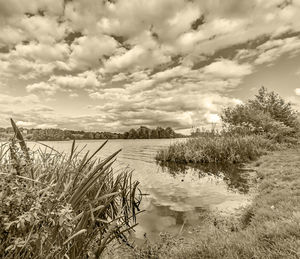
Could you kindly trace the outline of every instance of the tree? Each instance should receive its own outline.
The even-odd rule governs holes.
[[[159,138],[158,133],[156,129],[152,129],[150,133],[150,137],[153,139]]]
[[[292,103],[286,102],[285,103],[284,99],[274,92],[268,92],[266,88],[265,87],[261,87],[258,93],[253,100],[249,100],[249,105],[254,109],[262,111],[265,113],[269,113],[273,119],[274,119],[283,123],[287,126],[293,128],[298,126],[297,115],[297,113],[292,109],[291,104]]]
[[[172,138],[176,136],[176,134],[172,128],[170,127],[168,127],[165,129],[166,133],[166,134],[168,138]]]
[[[138,138],[138,135],[136,130],[134,129],[130,129],[128,136],[129,139],[134,139]]]
[[[141,126],[137,131],[138,137],[141,139],[146,139],[150,138],[150,129],[146,128],[148,127]]]
[[[254,99],[248,101],[247,103],[225,108],[221,116],[222,120],[230,130],[245,130],[255,133],[263,132],[272,134],[278,136],[292,135],[298,131],[298,124],[297,113],[292,109],[291,104],[286,102],[277,94],[273,92],[268,92],[266,88],[262,86]]]

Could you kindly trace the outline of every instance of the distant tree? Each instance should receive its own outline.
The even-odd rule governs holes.
[[[157,127],[156,129],[158,137],[159,138],[164,138],[165,137],[164,130],[162,127]]]
[[[159,138],[158,134],[157,129],[152,129],[150,133],[150,137],[153,139]]]
[[[132,129],[127,132],[122,133],[102,132],[90,132],[70,130],[53,129],[27,129],[23,131],[24,137],[29,140],[45,141],[43,140],[52,141],[78,139],[133,139],[166,138],[182,137],[182,135],[175,133],[171,127],[167,127],[166,129],[159,127],[155,129],[150,129],[142,125],[139,129]],[[11,128],[0,128],[0,139],[8,139],[12,136],[13,132]]]
[[[134,129],[130,129],[130,131],[128,133],[128,138],[130,139],[134,139],[138,138],[138,135],[136,130]]]
[[[176,134],[172,128],[170,127],[168,127],[165,129],[166,135],[168,138],[173,138],[177,135]]]
[[[148,127],[141,126],[137,131],[138,137],[141,139],[146,139],[150,138],[150,129],[146,128]]]
[[[128,139],[129,135],[129,132],[125,132],[123,135],[124,140],[125,139]]]

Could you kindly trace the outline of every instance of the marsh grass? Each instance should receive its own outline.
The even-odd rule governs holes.
[[[83,150],[78,151],[74,140],[69,155],[59,152],[44,144],[45,148],[39,148],[33,152],[29,150],[18,128],[12,119],[12,124],[15,134],[11,141],[0,147],[0,235],[0,255],[4,258],[81,258],[89,256],[93,258],[99,258],[109,243],[117,240],[130,246],[126,235],[136,226],[136,215],[140,213],[139,208],[142,196],[138,187],[138,182],[132,180],[131,172],[124,170],[114,174],[112,167],[119,150],[102,160],[96,158],[97,154],[108,141],[104,142],[91,156],[88,151],[83,155]]]
[[[201,137],[191,138],[184,142],[172,144],[167,149],[161,150],[157,153],[156,158],[157,161],[167,162],[188,163],[239,163],[251,161],[256,159],[267,151],[270,150],[276,150],[278,146],[274,141],[267,139],[262,136],[258,135],[243,136],[239,135],[212,135],[209,137]]]

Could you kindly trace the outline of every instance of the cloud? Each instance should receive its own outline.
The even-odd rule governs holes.
[[[300,39],[297,37],[291,37],[289,38],[283,39],[271,40],[261,45],[257,48],[260,53],[257,58],[254,62],[256,64],[272,63],[273,62],[277,59],[284,54],[295,55],[300,52]]]
[[[49,80],[50,83],[59,86],[59,88],[63,90],[70,89],[84,89],[96,87],[100,86],[100,82],[97,75],[92,71],[88,71],[81,73],[76,76],[67,75],[65,76],[51,76]]]
[[[159,48],[155,49],[146,49],[141,46],[137,45],[128,51],[123,48],[121,54],[110,57],[105,64],[105,69],[107,72],[130,71],[135,71],[136,68],[142,69],[149,68],[153,68],[158,65],[169,62],[171,60],[169,56],[164,55],[164,54]]]
[[[238,64],[236,61],[221,59],[210,64],[203,68],[204,73],[214,76],[225,78],[243,77],[252,73],[252,69],[251,65],[247,64]]]
[[[1,106],[10,105],[14,105],[21,104],[27,106],[29,106],[30,104],[34,104],[32,105],[39,103],[39,99],[37,95],[32,94],[24,96],[13,96],[2,94],[0,94],[0,104]]]
[[[43,129],[56,128],[58,127],[58,124],[49,124],[45,123],[43,124],[39,124],[35,125],[35,128]]]
[[[3,78],[15,78],[24,79],[26,80],[36,78],[40,78],[53,72],[56,66],[54,63],[37,63],[37,62],[22,58],[10,58],[9,56],[5,57],[3,55],[0,61],[0,76]]]
[[[22,127],[28,127],[26,128],[31,127],[35,126],[35,123],[26,121],[18,121],[16,122],[17,126]]]
[[[172,78],[176,77],[180,77],[185,75],[189,73],[192,70],[188,67],[184,66],[176,66],[176,67],[159,72],[153,75],[153,79],[157,80],[158,81],[165,81]]]
[[[14,121],[19,121],[19,125],[26,127],[30,125],[27,123],[32,123],[32,127],[36,121],[40,119],[46,117],[44,118],[50,117],[53,113],[53,109],[41,102],[40,98],[36,95],[32,94],[21,96],[11,96],[13,95],[0,94],[0,115],[1,113],[0,125],[4,126],[4,125],[8,126],[10,117],[16,120]]]
[[[6,45],[13,46],[22,42],[23,41],[37,41],[43,43],[52,44],[63,39],[67,31],[67,29],[64,23],[59,22],[58,16],[52,16],[51,13],[45,13],[49,15],[32,15],[35,14],[31,12],[29,16],[25,15],[26,11],[21,14],[14,14],[2,17],[2,20],[0,17],[0,22],[2,26],[0,28],[0,46],[4,46]],[[1,2],[0,5],[4,5]]]
[[[300,88],[296,88],[294,91],[296,95],[300,96]]]
[[[65,60],[68,56],[69,52],[67,44],[63,43],[55,44],[46,44],[42,43],[30,42],[31,43],[25,45],[21,44],[16,45],[15,50],[10,52],[10,58],[20,58],[33,59],[37,62],[46,62],[61,61]]]
[[[69,52],[67,44],[63,43],[51,44],[52,45],[41,43],[34,42],[30,42],[27,44],[17,44],[14,49],[7,53],[0,53],[0,66],[1,70],[0,74],[4,77],[18,77],[21,79],[29,79],[41,77],[51,74],[56,69],[58,69],[62,66],[57,62],[62,62],[68,58]]]
[[[75,97],[79,94],[72,92],[82,88],[86,91],[101,86],[100,77],[96,75],[93,71],[85,71],[87,72],[80,73],[76,75],[54,76],[50,77],[47,82],[41,82],[30,84],[25,87],[28,92],[36,92],[51,96],[55,94],[59,91],[64,92],[70,92],[71,97]]]
[[[21,124],[46,125],[70,128],[109,129],[110,127],[125,130],[134,125],[144,124],[150,126],[172,126],[179,129],[187,128],[196,125],[203,125],[218,119],[217,115],[225,105],[232,105],[240,101],[233,94],[242,91],[244,79],[264,66],[275,64],[282,56],[294,57],[299,54],[300,8],[300,0],[290,1],[254,1],[238,0],[218,1],[153,0],[109,1],[73,1],[51,0],[6,1],[0,0],[0,65],[1,89],[0,104],[0,116],[16,116]],[[82,109],[76,115],[70,115],[75,102],[85,107],[90,104],[91,109]],[[70,97],[63,104],[62,98]],[[41,100],[52,106],[42,104]]]
[[[112,55],[115,51],[118,45],[116,41],[113,38],[106,35],[102,35],[100,36],[83,36],[79,38],[75,39],[71,46],[71,51],[69,63],[72,68],[80,70],[85,70],[89,68],[93,68],[99,66],[102,56],[108,56]]]
[[[54,85],[46,83],[47,82],[41,82],[32,84],[26,86],[26,89],[29,93],[34,92],[40,92],[50,96],[55,94],[58,89],[58,87]]]
[[[26,13],[36,14],[41,10],[53,15],[58,15],[62,13],[64,4],[63,0],[43,0],[39,1],[35,0],[29,0],[25,2],[21,2],[17,0],[12,0],[8,2],[4,0],[0,0],[0,14],[6,17],[15,16],[20,15]]]

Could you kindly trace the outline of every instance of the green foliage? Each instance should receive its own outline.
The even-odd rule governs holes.
[[[290,103],[286,103],[279,95],[273,92],[269,92],[263,86],[253,100],[249,100],[246,104],[242,104],[224,109],[223,113],[221,117],[227,127],[227,131],[232,132],[248,134],[250,133],[259,134],[266,134],[267,137],[274,139],[279,142],[284,141],[285,138],[296,136],[299,128],[299,125],[296,112],[292,108]]]
[[[234,136],[226,135],[216,135],[208,137],[202,137],[189,139],[183,143],[177,143],[169,146],[167,149],[159,151],[156,156],[156,160],[164,162],[194,163],[238,163],[250,161],[255,159],[266,152],[266,150],[273,150],[277,148],[276,144],[270,140],[266,139],[261,136],[256,135],[246,136],[232,135]]]
[[[130,172],[124,171],[118,174],[114,174],[111,166],[120,150],[103,160],[97,160],[95,157],[98,151],[104,146],[106,142],[92,155],[88,157],[88,152],[80,159],[81,154],[77,152],[74,140],[69,157],[60,153],[49,147],[44,151],[40,149],[35,152],[29,151],[23,138],[13,121],[11,121],[16,134],[10,142],[0,147],[0,254],[6,258],[83,258],[88,256],[99,258],[106,246],[111,242],[117,239],[128,244],[127,235],[136,224],[136,216],[141,200],[141,196],[138,187],[138,182],[132,181]]]

